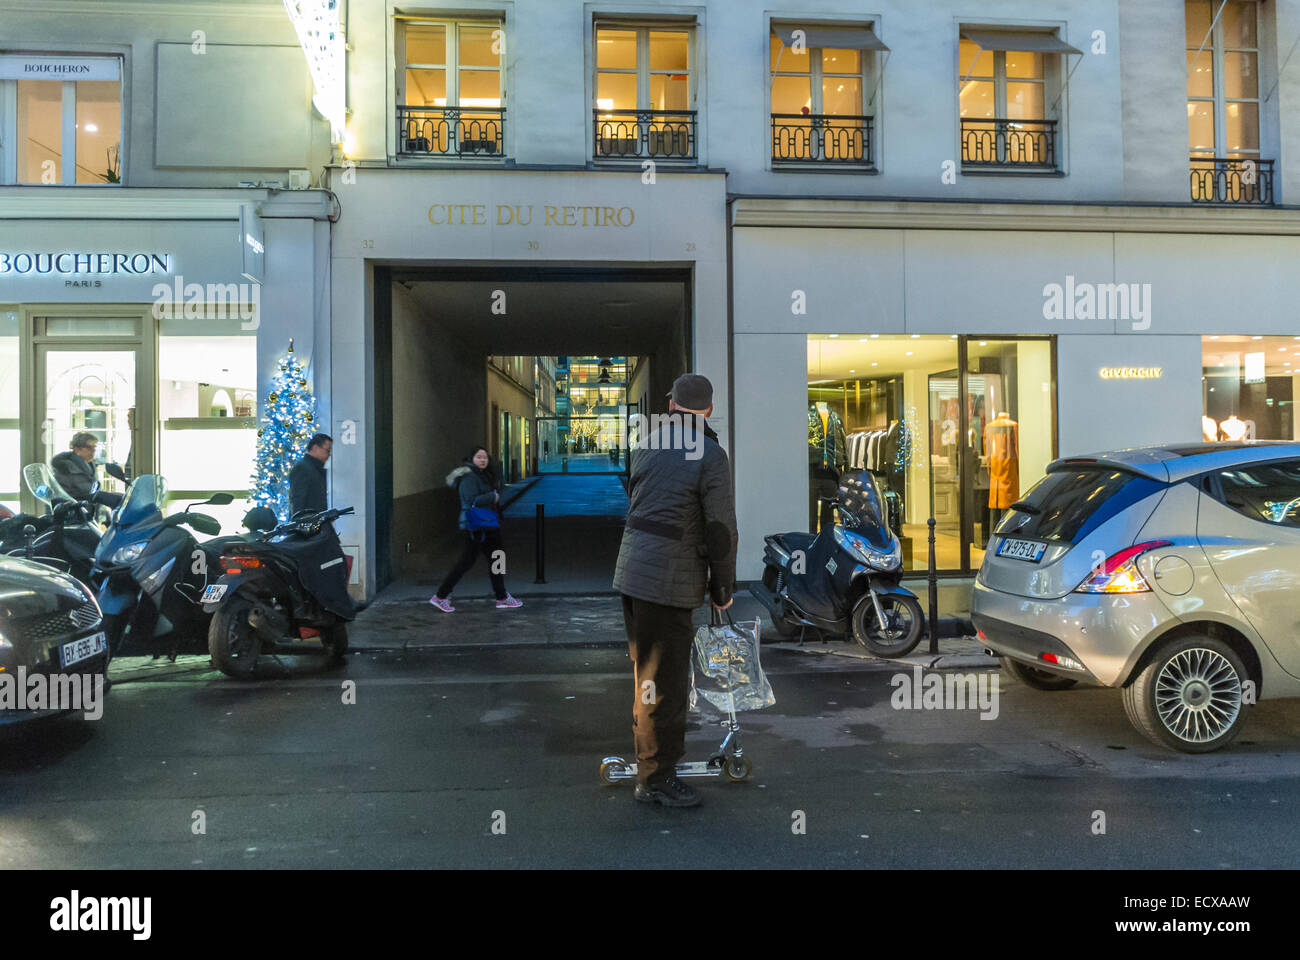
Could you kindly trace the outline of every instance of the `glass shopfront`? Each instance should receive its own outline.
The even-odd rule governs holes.
[[[905,570],[923,571],[928,563],[928,518],[936,519],[936,560],[939,571],[965,574],[980,566],[990,530],[1004,512],[1042,475],[1056,451],[1055,354],[1053,338],[983,338],[958,336],[825,334],[808,337],[809,529],[819,529],[819,497],[833,497],[843,473],[866,469],[873,473],[885,497],[890,522],[902,540]]]
[[[24,463],[47,462],[70,447],[74,434],[88,431],[98,439],[93,464],[105,490],[122,491],[123,485],[105,474],[103,465],[116,461],[130,477],[152,472],[163,473],[169,486],[168,514],[222,490],[237,498],[231,506],[204,508],[220,521],[224,532],[235,533],[245,510],[256,442],[256,334],[237,319],[154,319],[150,305],[102,307],[31,306],[0,309],[0,503],[16,512],[27,498],[20,477]],[[30,356],[32,380],[25,384],[20,376],[23,355]]]
[[[1220,335],[1202,337],[1203,396],[1202,437],[1207,441],[1270,440],[1300,440],[1300,427],[1295,414],[1295,400],[1300,394],[1300,337],[1275,336]]]

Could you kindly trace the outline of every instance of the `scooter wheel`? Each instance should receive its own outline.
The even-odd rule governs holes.
[[[922,637],[925,619],[919,601],[909,596],[885,595],[880,597],[880,605],[887,621],[884,625],[877,622],[875,607],[869,592],[865,592],[855,606],[851,620],[851,632],[854,639],[878,658],[896,658],[905,656],[915,648]]]
[[[615,785],[619,782],[613,774],[626,772],[626,763],[620,759],[616,758],[612,758],[602,761],[600,768],[600,777],[603,784],[609,786]]]
[[[743,781],[749,777],[752,767],[747,757],[743,756],[732,756],[727,759],[724,768],[724,772],[727,778],[733,782]]]

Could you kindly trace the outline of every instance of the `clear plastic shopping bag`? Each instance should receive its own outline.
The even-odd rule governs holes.
[[[689,710],[699,712],[707,706],[717,713],[726,713],[732,696],[736,712],[762,709],[775,703],[774,693],[760,663],[760,624],[758,620],[734,622],[728,612],[725,624],[715,609],[712,624],[699,626],[695,635],[691,658],[691,679]]]

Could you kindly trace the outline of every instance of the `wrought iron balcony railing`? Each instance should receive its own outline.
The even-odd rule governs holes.
[[[594,158],[598,160],[607,159],[640,159],[645,158],[690,161],[696,160],[696,111],[622,110],[598,109],[594,110]]]
[[[1030,168],[1041,170],[1057,170],[1057,121],[961,118],[961,143],[962,163],[964,167],[985,167]]]
[[[1273,160],[1224,159],[1192,157],[1190,161],[1190,192],[1192,202],[1216,204],[1269,205],[1275,204]]]
[[[500,158],[503,152],[504,138],[504,108],[415,106],[398,105],[397,110],[399,156],[410,157],[452,156],[478,158]]]
[[[796,163],[840,164],[873,167],[872,117],[790,114],[771,114],[773,164]]]

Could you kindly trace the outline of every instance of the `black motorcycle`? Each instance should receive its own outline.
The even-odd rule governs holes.
[[[889,658],[906,656],[921,639],[925,624],[921,605],[915,594],[901,586],[902,554],[900,543],[885,521],[880,492],[872,475],[865,470],[842,481],[836,499],[829,501],[832,523],[824,523],[819,534],[795,532],[765,536],[764,577],[750,591],[767,609],[778,634],[791,637],[810,627],[829,636],[849,636],[877,656]]]
[[[207,647],[215,665],[230,677],[249,678],[255,673],[260,653],[326,653],[332,666],[343,662],[348,644],[346,624],[355,618],[357,611],[347,591],[353,559],[344,553],[332,522],[355,511],[350,507],[329,510],[280,525],[266,537],[241,544],[221,558],[222,576],[204,593],[204,610],[212,614]],[[320,646],[294,644],[290,638],[308,640],[319,637]]]
[[[93,573],[112,655],[117,655],[133,644],[157,656],[165,652],[173,661],[182,648],[200,650],[209,625],[200,598],[212,580],[218,575],[221,553],[231,545],[246,541],[243,535],[216,537],[221,527],[215,518],[191,511],[192,506],[230,504],[234,497],[222,492],[165,517],[166,483],[159,474],[146,474],[133,479],[96,551]],[[184,526],[215,538],[199,542]]]
[[[81,501],[76,500],[59,484],[46,463],[32,463],[23,468],[23,477],[30,494],[46,506],[44,515],[22,514],[0,521],[0,553],[32,560],[68,573],[81,582],[91,586],[94,555],[105,530],[96,515],[101,507],[115,506],[121,502],[121,495],[100,490],[97,482],[92,487],[89,497]]]

